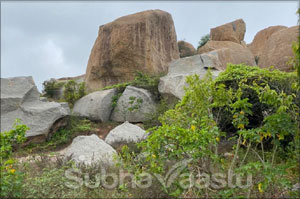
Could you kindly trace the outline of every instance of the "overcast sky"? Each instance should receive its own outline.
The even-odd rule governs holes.
[[[56,78],[81,75],[85,73],[90,52],[97,36],[99,26],[110,22],[119,17],[141,11],[152,9],[160,9],[171,13],[174,21],[178,40],[184,40],[191,43],[196,47],[201,37],[209,32],[211,28],[242,18],[246,24],[246,32],[245,39],[246,43],[250,43],[257,32],[267,27],[276,25],[293,26],[297,25],[298,16],[295,14],[298,7],[298,1],[266,2],[205,2],[199,1],[183,2],[161,1],[157,2],[153,1],[129,2],[1,2],[1,77],[24,76],[32,76],[41,92],[43,81],[52,77]]]

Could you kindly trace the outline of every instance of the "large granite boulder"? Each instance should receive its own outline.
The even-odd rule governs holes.
[[[279,31],[288,28],[284,26],[272,26],[258,32],[255,36],[251,44],[248,45],[249,50],[250,49],[254,56],[258,57],[258,60],[262,55],[262,51],[263,53],[264,48],[266,45],[268,40],[272,34]]]
[[[197,55],[176,60],[170,63],[169,68],[168,74],[165,76],[160,78],[160,82],[158,88],[159,92],[166,98],[170,101],[173,101],[177,99],[182,99],[185,93],[184,87],[188,86],[186,82],[186,77],[190,75],[197,74],[201,78],[205,77],[208,69],[210,68],[212,73],[213,77],[217,77],[221,70],[220,67],[220,63],[217,56],[209,53]]]
[[[98,135],[92,134],[94,135],[86,136],[79,136],[73,139],[73,140],[70,146],[65,150],[64,155],[67,159],[69,158],[78,164],[83,164],[87,166],[89,166],[99,164],[105,166],[114,166],[115,164],[114,160],[114,156],[117,155],[116,151],[109,145],[104,141],[97,136]]]
[[[178,47],[180,55],[180,58],[182,58],[195,55],[196,54],[196,50],[193,45],[185,41],[178,41]]]
[[[143,129],[136,125],[133,125],[127,121],[122,124],[118,126],[111,130],[105,139],[105,142],[112,146],[116,149],[120,147],[121,146],[129,144],[133,144],[137,143],[143,139],[146,133]]]
[[[117,93],[116,89],[111,89],[107,90],[104,90],[91,93],[83,97],[74,103],[73,114],[77,116],[85,117],[91,120],[98,120],[104,122],[108,121],[110,117],[113,108],[112,105],[112,100],[113,96],[117,94]]]
[[[217,53],[223,69],[225,69],[227,65],[227,63],[238,64],[244,63],[245,64],[252,66],[256,65],[255,59],[252,53],[248,48],[243,46],[244,45],[239,44],[229,41],[213,41],[209,40],[205,45],[198,49],[198,54],[207,53],[213,51],[215,51],[215,55],[217,51]]]
[[[241,19],[239,19],[234,21],[217,27],[210,30],[210,39],[214,41],[229,41],[234,42],[240,44],[242,40],[243,41],[246,30],[246,26],[245,22]]]
[[[299,26],[294,26],[292,27],[283,29],[276,32],[271,35],[268,39],[262,52],[258,62],[258,65],[263,68],[273,66],[277,69],[284,71],[290,71],[292,70],[291,66],[286,63],[290,60],[290,59],[294,57],[294,55],[292,49],[292,44],[298,40],[299,34]]]
[[[144,72],[148,74],[159,74],[167,71],[167,63],[172,60],[179,58],[179,54],[175,29],[172,17],[169,13],[159,10],[150,10],[122,17],[110,23],[100,26],[97,38],[92,49],[87,66],[85,80],[88,91],[93,91],[106,86],[128,81],[132,80],[136,71]]]
[[[156,110],[156,105],[157,105],[153,95],[148,91],[144,89],[131,86],[127,86],[125,90],[119,99],[116,106],[113,111],[111,118],[111,120],[121,122],[129,121],[130,122],[142,122],[148,120],[147,115],[155,112]]]
[[[32,77],[14,77],[12,78],[1,78],[1,132],[11,130],[17,117],[26,125],[31,129],[26,133],[26,137],[30,137],[39,136],[42,140],[48,137],[49,134],[54,132],[54,130],[59,128],[58,124],[66,124],[60,120],[69,114],[69,108],[64,104],[53,102],[44,102],[40,100],[40,95],[34,82]]]

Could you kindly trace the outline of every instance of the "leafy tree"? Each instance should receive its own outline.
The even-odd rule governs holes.
[[[209,40],[210,38],[210,34],[207,34],[203,36],[202,35],[201,39],[198,44],[197,50],[201,47],[205,45]]]

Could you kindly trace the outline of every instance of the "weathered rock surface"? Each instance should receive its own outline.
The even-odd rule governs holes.
[[[272,26],[258,32],[255,36],[251,44],[248,45],[249,49],[250,49],[254,56],[261,57],[262,55],[263,50],[266,45],[268,40],[272,34],[279,31],[288,28],[284,26]]]
[[[292,50],[292,46],[293,42],[297,42],[297,41],[299,34],[299,26],[294,26],[292,27],[280,30],[272,34],[267,41],[259,59],[258,65],[263,68],[273,66],[277,69],[284,71],[290,71],[293,69],[287,63],[294,55]]]
[[[174,97],[181,100],[185,93],[184,88],[186,86],[188,86],[185,80],[187,76],[194,74],[198,74],[201,78],[205,77],[208,68],[211,68],[211,70],[213,77],[217,77],[221,70],[219,70],[220,64],[218,57],[212,54],[206,53],[207,54],[196,55],[176,60],[170,63],[169,68],[168,74],[165,76],[160,78],[160,82],[158,88],[159,92],[165,97],[173,101]]]
[[[172,60],[179,58],[179,54],[175,29],[172,17],[169,13],[159,10],[150,10],[126,16],[119,18],[112,22],[101,26],[100,27],[97,38],[92,49],[89,59],[86,72],[85,81],[89,92],[106,86],[128,81],[133,79],[135,71],[144,72],[148,74],[159,74],[167,71],[167,63]]]
[[[243,41],[246,30],[246,26],[245,22],[241,19],[239,19],[234,21],[211,29],[210,34],[210,39],[214,41],[229,41],[234,42],[240,44],[242,40]]]
[[[112,110],[112,97],[117,93],[116,89],[110,89],[108,90],[104,90],[91,93],[83,97],[77,101],[75,103],[73,110],[73,114],[77,116],[85,117],[92,120],[99,120],[103,122],[105,122],[109,120]]]
[[[69,157],[78,164],[90,165],[99,164],[107,166],[111,166],[115,165],[114,160],[114,156],[117,154],[115,150],[109,145],[104,141],[97,136],[98,135],[92,134],[94,135],[86,136],[79,136],[73,139],[72,144],[68,147],[64,153],[65,158]]]
[[[116,127],[112,130],[109,133],[105,139],[105,142],[114,147],[115,149],[123,145],[128,144],[137,143],[142,140],[145,135],[145,130],[141,129],[139,126],[135,125],[132,124],[126,121],[122,124]]]
[[[178,41],[178,47],[180,55],[180,58],[182,58],[195,55],[196,54],[196,50],[193,45],[185,41]]]
[[[218,52],[217,53],[223,69],[225,69],[227,65],[227,63],[238,64],[244,63],[245,64],[252,66],[256,65],[255,60],[255,59],[252,53],[247,47],[243,47],[242,45],[229,41],[208,41],[205,45],[198,49],[198,54],[206,53],[209,52],[217,50],[219,50],[214,53]]]
[[[50,132],[52,134],[53,126],[56,122],[69,114],[68,108],[64,105],[54,102],[46,102],[40,101],[40,94],[37,89],[34,82],[32,77],[15,77],[11,78],[1,78],[1,132],[11,130],[16,118],[18,118],[26,125],[31,129],[26,133],[26,137],[40,136],[46,138]]]
[[[114,121],[123,122],[127,121],[132,122],[141,122],[147,120],[147,114],[154,113],[156,110],[156,103],[154,99],[154,96],[148,91],[144,89],[131,86],[127,86],[125,90],[119,99],[116,106],[113,111],[111,118]]]

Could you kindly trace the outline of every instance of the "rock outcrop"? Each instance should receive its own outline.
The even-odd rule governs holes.
[[[250,49],[254,56],[261,57],[265,46],[266,46],[268,40],[272,34],[279,31],[288,28],[284,26],[272,26],[258,32],[255,36],[251,44],[248,45],[249,49]]]
[[[53,102],[44,102],[40,100],[40,95],[34,82],[32,77],[15,77],[11,78],[1,78],[1,132],[11,130],[17,117],[26,125],[31,129],[26,133],[26,137],[30,137],[39,136],[42,140],[48,137],[48,135],[54,132],[54,129],[58,129],[60,124],[66,124],[60,121],[66,116],[69,115],[69,108],[64,104]]]
[[[133,80],[135,71],[144,72],[148,74],[159,74],[167,71],[167,63],[175,59],[179,58],[179,54],[175,29],[172,17],[169,13],[159,10],[150,10],[122,17],[110,23],[100,26],[98,36],[95,42],[90,55],[86,71],[85,81],[87,86],[88,91],[95,91],[95,90],[106,86],[128,81]]]
[[[135,125],[132,124],[126,121],[122,124],[116,127],[112,130],[109,133],[105,139],[105,142],[112,146],[116,149],[123,145],[132,144],[138,143],[138,142],[142,140],[145,135],[145,130],[141,129],[139,126]]]
[[[229,41],[208,41],[205,45],[198,49],[198,54],[207,53],[213,51],[218,54],[219,60],[221,63],[223,69],[225,69],[227,65],[227,63],[238,64],[244,63],[245,64],[252,66],[256,65],[255,60],[255,59],[252,53],[248,48],[236,43]]]
[[[104,122],[107,122],[109,119],[113,108],[112,107],[112,97],[117,94],[117,93],[116,89],[108,89],[110,90],[106,90],[94,92],[87,95],[76,101],[73,110],[73,114],[77,116],[85,117],[91,120],[96,120]]]
[[[182,58],[195,55],[196,54],[196,50],[193,45],[185,41],[178,41],[178,47],[180,55],[180,58]]]
[[[158,88],[159,92],[166,98],[170,101],[174,101],[176,99],[182,99],[185,93],[184,88],[186,86],[188,86],[185,80],[187,76],[194,74],[198,74],[202,79],[206,74],[209,67],[211,70],[213,77],[217,77],[221,70],[217,69],[220,68],[220,63],[217,56],[207,53],[206,54],[196,55],[176,60],[170,63],[169,68],[168,74],[165,76],[160,78],[160,82]]]
[[[241,19],[239,19],[234,21],[211,29],[210,34],[210,40],[217,41],[229,41],[234,42],[240,44],[242,40],[243,41],[246,30],[246,26],[245,22]]]
[[[125,90],[119,99],[116,106],[113,111],[111,118],[111,120],[121,122],[129,121],[130,122],[142,122],[147,120],[147,114],[154,113],[156,110],[156,103],[154,99],[154,96],[148,91],[144,89],[131,86],[127,86]]]
[[[115,166],[114,157],[117,153],[113,148],[104,141],[97,136],[98,135],[92,134],[94,135],[86,136],[79,136],[73,139],[72,144],[68,147],[64,153],[64,155],[67,159],[69,158],[78,164],[83,164],[88,166],[93,165],[99,164],[105,166]]]
[[[297,41],[297,40],[299,36],[299,26],[295,26],[288,28],[284,28],[274,33],[268,38],[259,58],[258,65],[263,68],[273,66],[277,69],[284,71],[290,71],[293,69],[287,63],[294,55],[292,49],[292,44]]]

